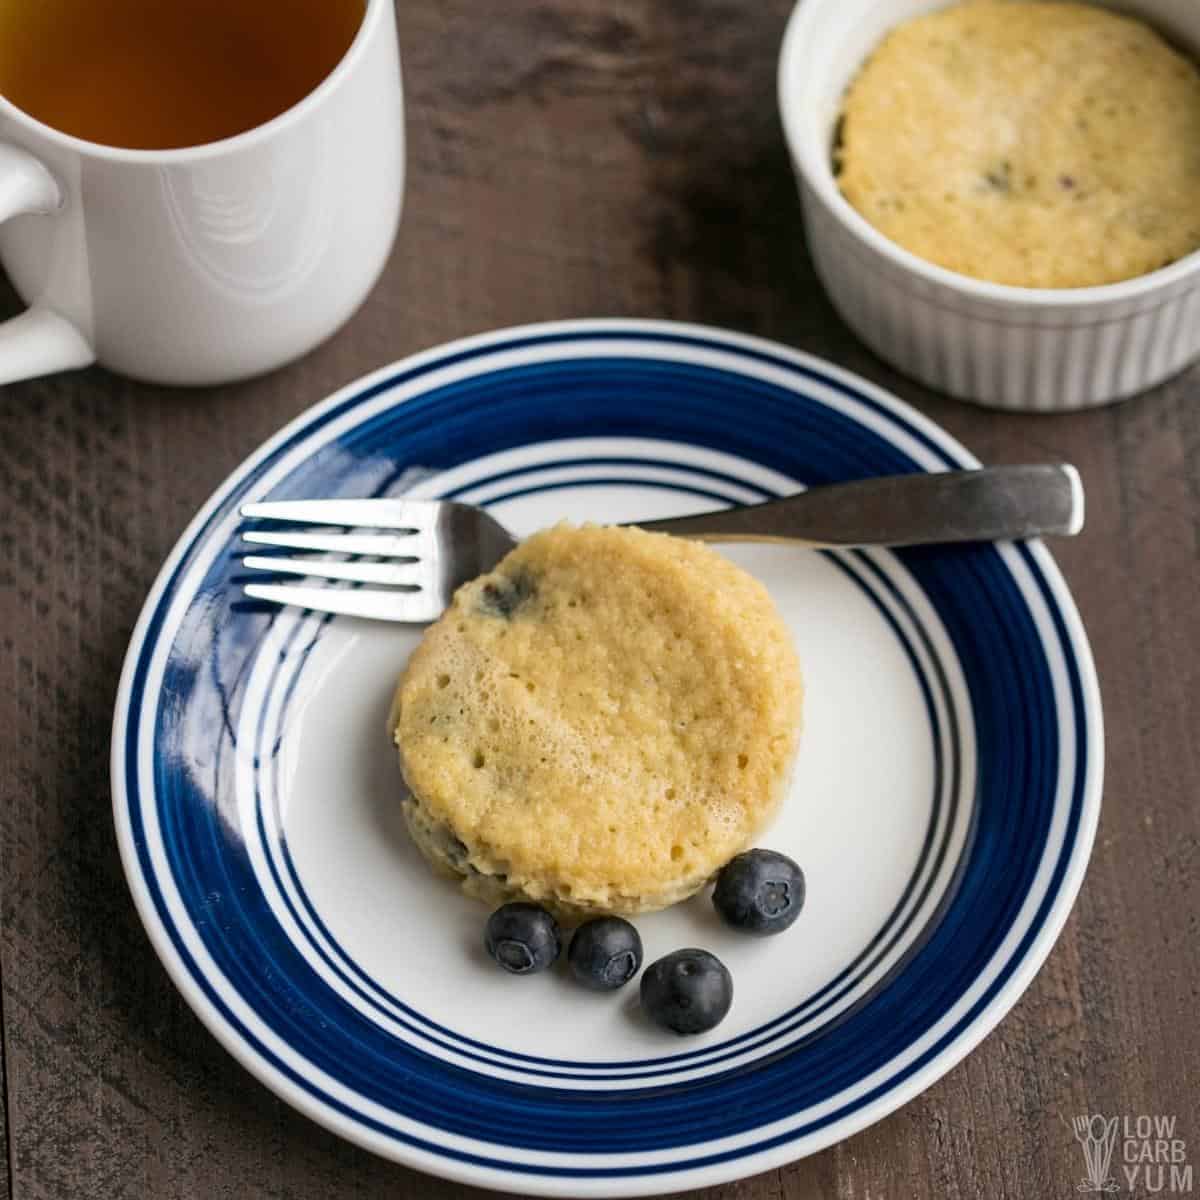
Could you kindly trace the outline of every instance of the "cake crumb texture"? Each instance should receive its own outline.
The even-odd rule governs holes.
[[[1103,285],[1154,271],[1200,247],[1200,71],[1151,28],[1138,20],[1084,4],[971,0],[901,24],[884,39],[847,90],[834,155],[840,189],[851,204],[889,239],[930,262],[979,279],[1016,286],[1061,288]]]
[[[493,572],[461,587],[445,615],[429,628],[402,676],[390,720],[411,797],[405,801],[409,828],[425,855],[483,899],[522,898],[548,904],[566,916],[603,912],[633,913],[664,907],[693,893],[764,826],[781,799],[797,744],[801,701],[800,671],[790,636],[763,584],[703,544],[634,529],[561,525],[530,537],[507,556]]]

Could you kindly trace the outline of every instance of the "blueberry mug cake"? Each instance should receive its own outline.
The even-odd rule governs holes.
[[[630,528],[561,525],[534,535],[511,552],[492,572],[461,587],[446,613],[426,633],[402,675],[389,720],[408,790],[403,809],[413,840],[436,869],[461,878],[464,890],[490,903],[515,899],[538,902],[571,919],[602,913],[632,914],[664,907],[692,895],[761,830],[780,802],[797,744],[802,691],[799,667],[789,634],[763,585],[705,545]]]
[[[893,29],[865,63],[845,95],[833,160],[842,194],[873,226],[906,250],[950,270],[996,283],[1041,288],[1082,287],[1116,282],[1155,270],[1200,247],[1200,71],[1151,28],[1138,20],[1087,4],[972,0],[913,19]]]

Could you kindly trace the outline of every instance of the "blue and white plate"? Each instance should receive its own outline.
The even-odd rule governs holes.
[[[154,945],[182,993],[227,1050],[284,1099],[328,1128],[378,1153],[437,1175],[532,1195],[647,1195],[721,1182],[776,1166],[834,1143],[894,1110],[951,1068],[1001,1019],[1032,979],[1064,922],[1083,875],[1098,816],[1102,766],[1102,721],[1091,653],[1063,578],[1041,543],[834,554],[770,545],[725,548],[768,585],[794,634],[807,681],[806,723],[791,797],[762,842],[791,854],[807,872],[808,905],[797,925],[779,939],[744,939],[718,925],[706,896],[638,921],[649,960],[686,944],[713,949],[734,973],[735,1006],[718,1030],[688,1041],[661,1034],[638,1017],[635,986],[615,996],[584,992],[558,971],[523,980],[503,975],[482,954],[483,909],[429,871],[402,831],[398,767],[383,726],[392,688],[421,630],[252,606],[240,596],[238,505],[267,498],[393,495],[452,497],[486,505],[520,534],[564,518],[624,522],[753,501],[844,478],[978,465],[958,443],[896,399],[849,373],[768,342],[702,328],[640,321],[584,321],[524,328],[475,338],[411,358],[345,389],[287,426],[242,466],[194,519],[162,570],[134,633],[118,695],[113,742],[114,811],[129,884]]]

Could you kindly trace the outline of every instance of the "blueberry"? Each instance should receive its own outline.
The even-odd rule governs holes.
[[[713,895],[713,904],[724,921],[732,927],[755,936],[775,934],[789,928],[799,915],[805,900],[805,879],[800,867],[789,857],[771,850],[755,849],[736,855],[720,872]]]
[[[498,908],[488,919],[485,935],[485,945],[490,955],[508,972],[521,975],[534,973],[545,969],[555,962],[561,951],[561,935],[556,921],[548,911],[537,905],[525,902],[510,902]]]
[[[479,608],[485,615],[508,619],[537,593],[537,581],[531,573],[519,567],[511,577],[499,576],[484,585],[479,600]]]
[[[600,991],[614,990],[624,985],[636,974],[642,963],[643,951],[640,935],[632,924],[619,917],[607,916],[590,920],[579,926],[572,937],[568,951],[568,962],[575,979],[589,989]]]
[[[689,948],[676,951],[658,960],[646,969],[641,979],[640,992],[642,1009],[653,1022],[679,1034],[698,1034],[714,1028],[726,1016],[732,1003],[733,985],[729,971],[713,954],[700,949]]]

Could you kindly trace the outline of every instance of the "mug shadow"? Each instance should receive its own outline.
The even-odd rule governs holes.
[[[654,273],[658,315],[726,327],[777,340],[801,350],[810,350],[903,394],[912,386],[858,341],[832,307],[817,276],[806,241],[799,194],[779,116],[775,87],[779,46],[792,0],[771,0],[755,22],[741,22],[718,11],[666,6],[656,15],[657,35],[679,49],[674,71],[656,73],[641,103],[618,118],[622,131],[641,151],[640,166],[648,188],[637,219],[641,258]],[[711,43],[718,19],[723,45],[719,56],[684,49]]]

